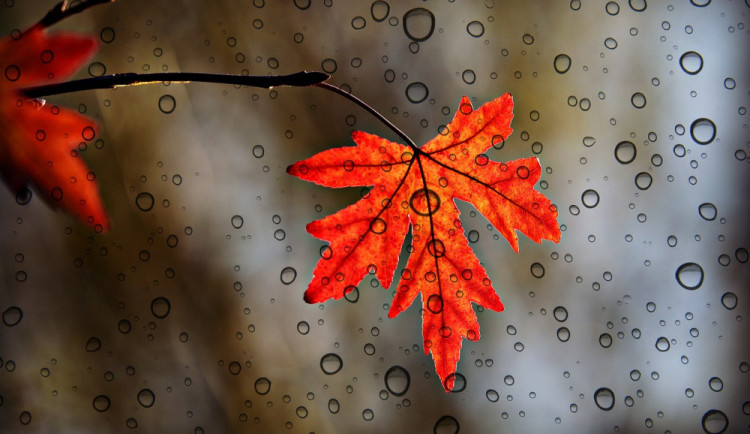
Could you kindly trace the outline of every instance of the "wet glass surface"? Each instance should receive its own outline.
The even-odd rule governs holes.
[[[360,188],[328,189],[288,176],[286,166],[328,148],[351,145],[351,131],[362,130],[396,141],[400,139],[360,107],[318,88],[261,89],[229,85],[168,83],[60,95],[47,99],[95,118],[101,128],[95,144],[80,152],[97,177],[113,226],[108,234],[97,234],[64,213],[49,208],[35,191],[30,199],[0,187],[0,431],[13,432],[492,432],[745,432],[750,424],[748,314],[748,119],[748,1],[642,1],[352,1],[334,0],[175,2],[124,0],[94,8],[53,27],[98,35],[101,49],[76,78],[123,72],[204,72],[267,75],[319,69],[332,75],[330,81],[364,99],[420,144],[432,139],[453,116],[464,94],[477,106],[511,91],[515,104],[512,136],[486,154],[496,162],[538,156],[544,172],[537,188],[558,206],[562,241],[537,244],[521,235],[519,255],[470,203],[458,203],[464,229],[506,307],[501,313],[476,308],[483,337],[477,342],[464,341],[454,393],[446,394],[422,345],[421,316],[415,306],[393,319],[386,317],[395,287],[384,289],[374,277],[366,277],[345,299],[307,305],[302,296],[326,244],[307,234],[304,226],[360,199]],[[5,0],[0,5],[0,28],[4,37],[37,21],[54,3]],[[8,81],[16,71],[3,66]]]

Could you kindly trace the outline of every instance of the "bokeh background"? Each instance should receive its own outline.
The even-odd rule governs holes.
[[[452,117],[463,94],[477,106],[509,91],[515,98],[514,134],[490,157],[499,161],[537,155],[545,171],[537,188],[558,205],[563,232],[561,242],[536,244],[522,237],[518,255],[470,204],[460,203],[464,228],[507,308],[503,313],[478,310],[482,339],[464,343],[459,369],[467,384],[462,392],[446,394],[421,346],[421,318],[416,306],[392,320],[386,317],[393,292],[369,277],[360,284],[358,301],[308,305],[301,299],[323,244],[305,232],[305,225],[359,199],[360,189],[325,189],[286,175],[286,166],[328,148],[349,145],[353,129],[399,139],[366,112],[339,96],[314,88],[259,89],[211,84],[162,84],[75,93],[49,99],[98,119],[101,132],[82,154],[97,177],[114,226],[109,234],[95,234],[65,214],[52,210],[38,196],[22,207],[7,188],[0,189],[0,312],[0,432],[470,432],[746,432],[750,426],[750,351],[748,347],[748,173],[749,37],[747,0],[403,1],[284,0],[204,1],[122,0],[86,11],[54,27],[101,35],[101,50],[78,77],[108,73],[178,71],[261,74],[321,70],[388,117],[419,144],[431,139]],[[31,25],[55,4],[49,1],[3,0],[0,16],[2,34]],[[329,376],[320,367],[330,368],[329,352],[341,358],[341,370]],[[386,384],[386,372],[395,365],[397,374]]]

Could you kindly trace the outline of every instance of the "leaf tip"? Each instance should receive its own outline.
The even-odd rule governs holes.
[[[310,304],[314,304],[317,302],[309,290],[305,292],[303,298],[306,303]]]

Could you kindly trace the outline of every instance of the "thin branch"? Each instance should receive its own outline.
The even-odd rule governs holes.
[[[345,91],[342,89],[329,83],[323,81],[312,85],[334,92],[346,98],[363,108],[379,120],[405,141],[408,146],[413,149],[415,153],[421,152],[411,138],[398,128],[380,113],[364,101],[350,93]]]
[[[54,6],[36,25],[43,28],[49,27],[66,18],[84,11],[89,8],[98,5],[106,3],[114,2],[114,0],[95,0],[81,1],[72,6],[69,6],[69,0],[63,0]]]
[[[21,89],[20,91],[30,98],[38,98],[72,92],[97,89],[109,89],[117,87],[168,82],[202,82],[241,85],[256,87],[269,88],[276,86],[295,86],[300,87],[314,85],[328,79],[330,75],[317,71],[302,71],[293,74],[272,76],[260,76],[179,72],[153,73],[146,74],[130,73],[116,74],[57,83]]]

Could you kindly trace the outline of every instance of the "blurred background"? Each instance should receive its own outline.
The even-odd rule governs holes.
[[[747,0],[603,1],[363,1],[317,0],[174,1],[120,0],[65,20],[53,28],[100,35],[101,50],[77,78],[121,72],[187,71],[262,75],[321,69],[333,75],[329,82],[353,92],[384,114],[418,143],[429,141],[453,116],[463,94],[478,106],[508,91],[515,97],[514,134],[489,156],[498,162],[537,155],[545,171],[537,188],[559,206],[562,240],[536,244],[522,236],[518,255],[470,204],[460,203],[462,223],[507,309],[500,313],[477,309],[483,337],[477,342],[464,341],[458,371],[467,380],[463,391],[446,394],[421,343],[421,315],[415,306],[394,319],[386,318],[393,291],[369,276],[359,286],[359,300],[307,305],[302,298],[323,244],[306,233],[304,226],[359,199],[360,189],[326,189],[285,174],[287,166],[327,148],[351,145],[350,132],[358,129],[398,141],[380,122],[342,97],[316,88],[260,89],[212,84],[162,84],[83,92],[48,98],[97,119],[101,133],[82,155],[97,176],[113,226],[110,233],[97,235],[70,217],[47,206],[38,195],[22,207],[7,188],[0,189],[0,432],[470,432],[746,432],[750,426],[750,350],[748,346],[748,167],[749,41]],[[2,35],[30,26],[55,4],[50,1],[3,0],[0,16]]]

